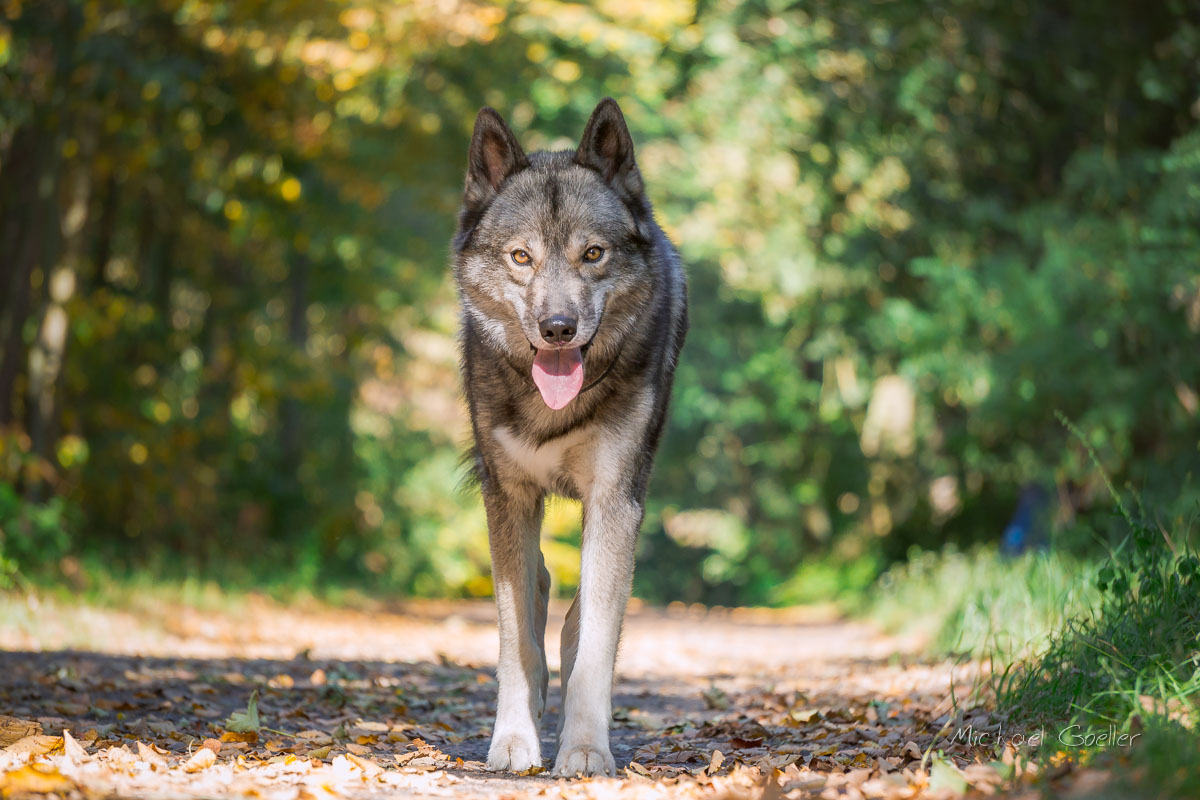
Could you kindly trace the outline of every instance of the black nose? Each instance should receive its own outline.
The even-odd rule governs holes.
[[[567,344],[575,337],[577,322],[575,319],[561,315],[554,315],[540,322],[540,330],[543,338],[547,343],[556,344]]]

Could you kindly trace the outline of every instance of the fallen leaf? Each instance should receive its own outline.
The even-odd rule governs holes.
[[[350,762],[366,773],[370,775],[376,774],[382,771],[382,767],[372,761],[365,759],[353,754],[347,754],[346,757]]]
[[[946,790],[960,794],[964,793],[968,786],[968,782],[963,774],[951,763],[940,757],[936,757],[932,760],[929,785],[931,790],[937,791]]]
[[[33,763],[0,775],[0,796],[7,798],[30,795],[55,793],[62,794],[74,788],[74,782],[62,774],[55,767],[41,763]]]
[[[724,760],[724,756],[720,750],[714,750],[712,754],[710,763],[706,769],[707,774],[711,776],[719,770]]]
[[[770,772],[764,780],[759,800],[779,800],[784,796],[784,792],[780,784],[780,779],[784,774],[781,770],[775,769]]]
[[[239,742],[253,744],[258,741],[258,735],[257,731],[248,731],[234,732],[226,730],[222,733],[220,737],[221,742],[230,743]]]
[[[733,749],[750,749],[760,747],[763,743],[763,738],[746,738],[734,737],[731,741],[731,745]]]
[[[797,722],[804,724],[809,722],[815,717],[820,717],[820,710],[816,708],[808,708],[806,709],[795,709],[790,712],[790,717]]]
[[[165,757],[156,750],[153,746],[148,746],[139,740],[137,743],[138,755],[141,760],[151,765],[152,769],[165,770],[169,767]]]
[[[222,742],[216,739],[210,738],[206,738],[200,747],[211,750],[215,754],[219,754],[222,747]]]
[[[261,727],[257,705],[257,688],[251,694],[245,712],[233,712],[225,722],[224,726],[226,730],[235,733],[240,733],[252,731],[258,732]]]
[[[217,759],[216,753],[212,750],[203,746],[193,754],[193,755],[183,766],[184,772],[193,773],[206,769],[216,763]]]
[[[709,689],[704,691],[701,695],[709,709],[718,710],[727,710],[730,706],[730,701],[728,695],[718,687],[712,685]]]
[[[22,755],[27,754],[35,756],[50,753],[62,747],[64,738],[58,736],[38,735],[30,735],[7,747],[4,752],[14,755]]]
[[[103,760],[111,767],[117,770],[127,772],[132,770],[136,766],[138,759],[124,746],[118,747],[109,747],[103,751]]]
[[[43,730],[40,723],[21,719],[16,717],[0,715],[0,747],[6,747],[27,737],[42,734]]]
[[[68,730],[64,729],[63,734],[63,740],[64,752],[67,758],[73,763],[78,764],[91,760],[83,746],[74,738]]]

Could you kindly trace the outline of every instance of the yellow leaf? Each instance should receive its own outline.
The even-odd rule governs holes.
[[[35,763],[4,773],[0,778],[0,796],[6,798],[36,794],[46,794],[53,793],[64,794],[74,788],[75,784],[52,766],[40,763]]]
[[[720,768],[724,760],[723,754],[718,750],[714,750],[711,759],[710,764],[707,769],[707,773],[711,775],[715,774]]]
[[[797,709],[790,712],[792,719],[801,724],[807,723],[816,716],[820,715],[820,710],[816,708],[810,708],[806,709]]]

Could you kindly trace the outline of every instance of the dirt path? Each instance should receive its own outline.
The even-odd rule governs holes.
[[[615,698],[613,748],[621,778],[559,781],[544,775],[493,775],[482,771],[494,705],[495,612],[489,603],[420,603],[389,611],[295,610],[258,600],[220,611],[152,606],[130,613],[44,604],[4,610],[0,623],[0,710],[16,728],[0,756],[0,794],[46,789],[67,796],[181,797],[244,796],[301,800],[342,797],[588,797],[592,796],[903,797],[958,794],[963,780],[982,790],[1001,782],[1000,769],[981,765],[968,746],[942,738],[937,746],[949,756],[941,773],[923,756],[950,718],[951,694],[965,698],[976,673],[969,667],[922,663],[907,644],[816,610],[769,611],[631,608],[623,639]],[[559,700],[554,674],[542,754],[551,765]],[[552,608],[548,646],[555,671],[563,607]],[[256,691],[257,719],[241,720],[258,733],[231,732]]]

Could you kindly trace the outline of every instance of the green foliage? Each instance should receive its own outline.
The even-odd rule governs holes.
[[[1196,497],[1198,361],[1191,357],[1200,322],[1179,300],[1196,297],[1197,132],[1177,70],[1195,75],[1196,64],[1173,60],[1196,43],[1195,28],[1164,5],[1135,24],[1100,18],[1088,4],[1070,3],[1071,25],[974,3],[935,6],[800,4],[785,7],[751,3],[721,8],[701,24],[712,60],[699,59],[685,86],[675,138],[642,157],[652,172],[669,177],[664,206],[693,268],[694,330],[682,368],[667,460],[659,469],[658,495],[682,506],[702,504],[735,509],[749,522],[763,565],[746,564],[742,590],[757,598],[809,550],[846,538],[900,559],[914,543],[928,549],[998,537],[1021,484],[1057,485],[1065,514],[1094,515],[1107,496],[1079,450],[1066,446],[1051,412],[1060,407],[1090,430],[1101,460],[1119,479],[1164,489],[1172,501],[1182,478],[1187,487],[1170,515],[1175,522]],[[1154,57],[1124,37],[1144,35],[1165,45]]]
[[[0,588],[8,588],[12,583],[19,566],[24,569],[41,570],[53,565],[68,552],[71,545],[71,533],[77,529],[77,513],[64,498],[57,497],[44,504],[28,502],[18,495],[11,486],[0,483]]]
[[[271,7],[234,0],[9,0],[0,27],[0,252],[12,255],[0,286],[0,485],[21,497],[23,519],[65,519],[53,537],[41,522],[6,538],[4,554],[24,567],[78,549],[118,570],[139,567],[246,582],[283,576],[303,587],[348,581],[372,589],[433,594],[488,593],[486,528],[476,499],[457,490],[456,458],[466,432],[457,398],[454,299],[444,267],[472,120],[480,104],[497,106],[531,147],[569,147],[599,96],[615,95],[628,114],[656,209],[690,265],[693,331],[684,354],[643,538],[636,590],[647,599],[785,603],[864,576],[825,576],[813,563],[880,564],[951,541],[965,548],[997,538],[1023,484],[1055,486],[1061,521],[1074,517],[1117,541],[1102,482],[1052,418],[1059,407],[1089,431],[1088,444],[1116,482],[1164,489],[1148,499],[1175,528],[1198,497],[1200,282],[1200,133],[1195,112],[1200,73],[1200,26],[1182,3],[1107,9],[1077,0],[1051,10],[970,2],[860,4],[747,2],[417,4],[300,2]],[[547,546],[557,578],[569,590],[577,529],[555,517]]]

